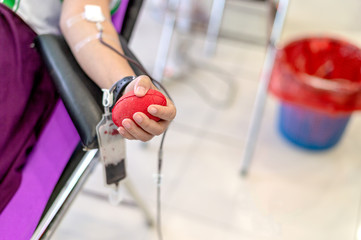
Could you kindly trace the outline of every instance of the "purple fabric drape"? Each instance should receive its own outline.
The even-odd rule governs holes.
[[[21,181],[22,170],[26,162],[27,158],[39,136],[42,128],[46,122],[56,102],[56,92],[36,50],[32,45],[34,39],[36,35],[27,25],[10,10],[0,3],[0,134],[0,214],[12,197],[18,188]]]
[[[38,223],[50,196],[61,174],[79,141],[79,137],[75,128],[62,102],[59,101],[32,151],[27,159],[27,162],[22,172],[22,179],[20,186],[11,200],[0,215],[0,240],[26,240],[30,239]]]
[[[29,154],[38,155],[31,153],[34,146],[36,144],[57,100],[57,95],[55,89],[36,49],[32,47],[34,38],[37,36],[19,17],[4,5],[0,3],[0,115],[0,216],[7,205],[16,193],[17,195],[16,202],[21,202],[21,196],[27,196],[26,188],[30,186],[28,183],[21,183],[23,171],[29,158]],[[118,10],[112,17],[113,23],[117,31],[120,32],[129,0],[122,0]],[[43,200],[40,207],[35,208],[40,212],[45,205]],[[19,188],[20,183],[23,187],[20,194],[16,192]],[[75,142],[79,140],[77,134],[73,134],[75,137]],[[16,205],[12,204],[10,209],[16,209]],[[41,199],[46,199],[47,195],[43,194]],[[57,173],[61,174],[62,168],[59,168]],[[8,208],[6,215],[11,215]]]
[[[115,28],[118,33],[120,33],[123,23],[125,15],[129,1],[130,0],[122,0],[120,4],[119,8],[112,16],[112,21]]]

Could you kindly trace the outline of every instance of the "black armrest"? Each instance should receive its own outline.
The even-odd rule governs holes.
[[[103,112],[102,101],[102,90],[85,74],[76,61],[62,36],[54,35],[39,35],[36,40],[36,45],[42,56],[52,77],[54,83],[59,92],[61,98],[79,134],[84,146],[90,149],[97,148],[98,144],[96,134],[96,126],[100,120]],[[125,54],[130,57],[139,62],[128,48],[125,40],[121,38],[120,39]],[[137,75],[143,74],[137,69],[133,68]]]

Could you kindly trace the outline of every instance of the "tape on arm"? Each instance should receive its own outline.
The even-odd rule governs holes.
[[[78,15],[76,15],[70,18],[66,21],[67,27],[69,28],[74,24],[82,20],[86,20],[97,24],[98,23],[104,22],[106,20],[104,15],[103,15],[101,7],[97,5],[85,5],[84,8],[84,12]]]
[[[105,18],[103,14],[100,6],[94,5],[85,5],[84,18],[89,21],[92,22],[96,23],[105,21]]]
[[[74,45],[74,50],[77,52],[79,52],[85,45],[94,40],[96,40],[100,39],[101,35],[100,33],[96,33],[96,34],[91,35],[82,40]],[[116,44],[120,41],[118,39],[112,36],[107,34],[103,34],[102,37],[102,39],[107,39],[113,42]]]
[[[85,20],[88,22],[93,23],[95,24],[98,31],[98,33],[90,35],[76,44],[75,44],[74,48],[76,52],[78,52],[86,45],[90,42],[92,41],[100,38],[101,34],[100,32],[103,30],[102,22],[106,21],[106,19],[102,12],[102,10],[100,6],[96,5],[85,5],[84,7],[84,11],[82,14],[73,16],[72,18],[68,19],[67,24],[68,28],[70,27],[77,22],[81,20]],[[119,40],[115,38],[106,34],[102,34],[102,38],[107,38],[112,41],[116,42]]]

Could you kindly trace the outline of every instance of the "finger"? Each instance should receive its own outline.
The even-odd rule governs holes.
[[[124,119],[122,123],[122,124],[127,132],[136,139],[143,141],[148,141],[153,138],[153,135],[149,133],[148,133],[141,128],[136,125],[132,120],[128,119]]]
[[[152,88],[152,83],[149,77],[144,75],[142,75],[135,79],[134,92],[136,96],[140,97],[144,96],[147,92],[148,90]]]
[[[140,76],[139,76],[131,82],[128,85],[125,89],[124,93],[126,93],[130,91],[134,91],[137,96],[141,97],[145,95],[148,90],[155,87],[151,82],[150,78],[148,76],[142,75]]]
[[[167,106],[155,105],[150,105],[147,109],[150,114],[159,118],[167,121],[171,121],[175,118],[176,114],[176,109],[172,102],[170,101],[168,101],[168,105]]]
[[[123,137],[129,140],[134,140],[135,138],[122,127],[120,127],[119,126],[118,131],[122,137]]]
[[[133,115],[134,122],[135,121],[143,130],[152,135],[159,135],[163,133],[166,129],[168,126],[170,122],[168,121],[161,121],[157,122],[148,118],[144,113],[138,112]]]

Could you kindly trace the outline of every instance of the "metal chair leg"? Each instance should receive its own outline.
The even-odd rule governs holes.
[[[82,188],[85,182],[89,178],[90,174],[99,161],[98,156],[98,150],[94,149],[89,151],[85,153],[80,162],[76,168],[67,181],[67,182],[63,189],[62,189],[53,203],[42,219],[35,231],[31,239],[32,240],[46,239],[50,239],[53,234],[59,225],[66,212],[75,198]],[[147,225],[151,227],[154,226],[155,221],[152,215],[146,205],[133,186],[129,179],[125,179],[124,186],[136,203],[137,205],[144,214]]]
[[[259,131],[264,110],[267,98],[268,87],[271,75],[273,68],[277,50],[276,47],[279,41],[282,32],[283,26],[287,11],[288,5],[289,0],[279,0],[278,8],[276,14],[273,26],[265,59],[258,89],[256,96],[255,106],[254,107],[251,118],[251,124],[247,135],[244,153],[242,157],[241,170],[241,175],[244,176],[248,173],[251,162],[256,145],[257,138]]]
[[[225,5],[226,0],[213,0],[210,17],[208,26],[204,48],[204,54],[207,56],[212,56],[215,52],[218,38],[223,16]]]
[[[276,49],[272,47],[268,52],[265,60],[260,82],[256,96],[255,106],[254,107],[251,118],[251,124],[247,135],[244,153],[242,159],[241,174],[243,176],[247,175],[248,171],[253,155],[256,145],[257,137],[259,133],[262,118],[266,102],[269,79],[272,72],[274,59],[276,53]]]
[[[98,162],[97,155],[98,150],[94,149],[89,151],[85,153],[80,162],[68,180],[65,186],[60,192],[50,208],[42,219],[35,231],[31,239],[31,240],[46,239],[50,239],[55,230],[68,209],[73,200],[84,184],[90,173],[95,166]]]
[[[157,55],[153,72],[153,77],[159,81],[163,79],[164,72],[168,57],[170,46],[174,31],[176,20],[177,11],[179,4],[180,0],[168,0],[168,6],[164,21],[160,40],[158,48]]]

